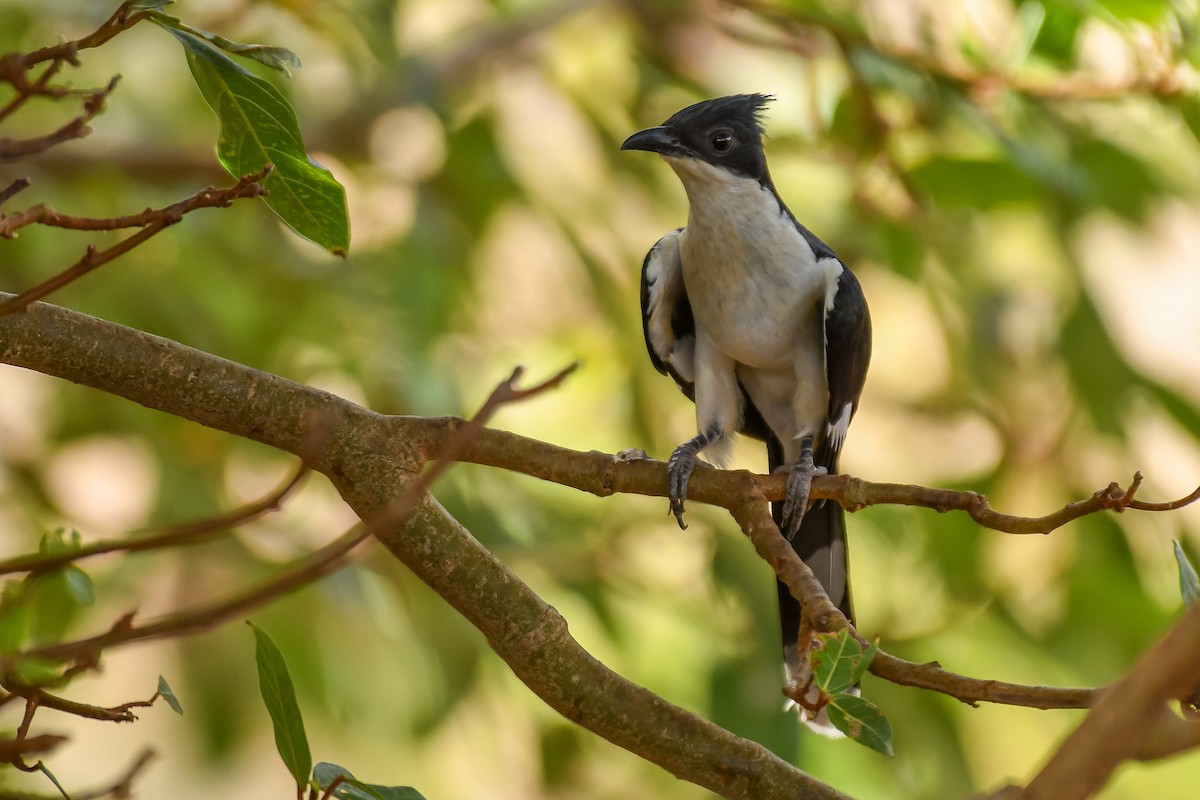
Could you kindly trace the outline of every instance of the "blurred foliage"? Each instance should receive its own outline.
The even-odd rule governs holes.
[[[201,213],[56,296],[53,301],[336,392],[389,414],[469,413],[517,362],[538,376],[581,357],[586,368],[561,391],[503,411],[496,425],[569,447],[614,451],[637,446],[660,458],[693,433],[692,406],[647,363],[638,318],[637,271],[647,247],[686,218],[684,195],[664,164],[618,153],[620,140],[695,100],[742,90],[773,93],[767,150],[778,187],[795,212],[861,275],[878,331],[875,358],[843,466],[863,478],[977,489],[1006,511],[1040,514],[1143,469],[1150,500],[1185,495],[1200,477],[1198,328],[1200,171],[1197,13],[1192,0],[975,0],[854,3],[810,0],[708,4],[571,0],[236,0],[184,2],[172,7],[192,24],[241,41],[267,41],[296,50],[305,64],[290,81],[255,69],[295,104],[307,145],[348,189],[354,249],[344,262],[291,235],[257,202]],[[770,748],[851,796],[953,798],[1030,776],[1079,713],[979,707],[866,678],[868,694],[893,723],[896,759],[809,736],[783,711],[772,577],[726,516],[695,506],[687,534],[674,529],[658,499],[588,497],[519,476],[463,465],[437,487],[441,502],[560,612],[589,651],[629,678]],[[566,723],[525,691],[469,625],[383,553],[371,550],[353,567],[258,614],[287,658],[316,751],[372,782],[418,786],[427,797],[699,798],[707,795]],[[1093,517],[1043,538],[981,532],[965,516],[876,507],[850,517],[855,593],[862,630],[895,654],[984,678],[1095,686],[1116,679],[1180,609],[1172,537],[1194,553],[1200,541],[1196,512]],[[11,553],[33,550],[45,530],[76,527],[87,540],[149,524],[207,515],[265,492],[289,467],[277,453],[81,388],[5,367],[0,373],[0,516]],[[144,694],[163,672],[189,715],[156,708],[112,737],[85,725],[51,766],[66,785],[89,784],[148,740],[164,755],[140,783],[146,796],[288,795],[288,775],[263,766],[272,747],[243,630],[225,630],[111,656],[88,695],[108,704]],[[125,76],[91,136],[25,163],[0,165],[0,185],[26,173],[36,181],[13,205],[45,201],[68,213],[110,216],[170,202],[224,178],[214,152],[217,128],[171,38],[142,25],[85,56],[69,78],[81,88]],[[97,603],[53,612],[44,624],[94,632],[134,605],[147,614],[225,595],[350,524],[333,491],[315,480],[283,512],[228,540],[178,553],[89,563]],[[88,0],[0,0],[0,52],[30,48],[90,31],[111,9]],[[90,235],[32,228],[0,247],[3,289],[24,288],[79,257]],[[1122,770],[1107,798],[1189,798],[1200,769],[1195,756]],[[37,102],[5,124],[8,137],[63,121],[64,108]],[[744,443],[738,465],[762,470],[763,454]]]

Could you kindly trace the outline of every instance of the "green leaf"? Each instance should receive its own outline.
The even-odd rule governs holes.
[[[1151,165],[1128,151],[1102,140],[1087,140],[1075,146],[1071,158],[1076,166],[1083,169],[1089,176],[1090,194],[1093,201],[1104,205],[1123,216],[1136,221],[1143,219],[1148,208],[1163,200],[1163,189],[1167,188],[1154,172]]]
[[[850,694],[842,694],[830,701],[826,708],[830,722],[848,737],[873,750],[890,757],[894,756],[893,747],[893,735],[890,723],[878,707],[860,697]]]
[[[1049,2],[1045,4],[1045,17],[1034,44],[1034,52],[1060,68],[1071,69],[1075,68],[1076,44],[1079,32],[1086,18],[1079,9],[1067,3]]]
[[[878,649],[876,644],[864,649],[846,628],[834,633],[817,634],[809,657],[815,683],[821,691],[830,696],[837,695],[850,689],[860,680]]]
[[[160,675],[158,681],[158,686],[157,688],[159,695],[168,705],[172,709],[178,714],[182,716],[184,712],[182,705],[164,677]]]
[[[341,766],[327,762],[322,762],[317,764],[313,771],[313,775],[319,787],[324,791],[339,777],[344,779],[333,792],[333,796],[342,800],[425,800],[422,794],[412,787],[390,787],[362,782],[354,778],[350,772]]]
[[[91,578],[81,569],[71,564],[63,570],[62,579],[67,593],[79,606],[89,606],[94,604],[95,596]]]
[[[35,767],[45,775],[61,794],[63,798],[69,798],[70,797],[57,778],[41,760],[36,763]]]
[[[30,628],[30,616],[26,598],[24,582],[17,580],[7,580],[0,595],[0,652],[15,652],[19,650],[29,634]]]
[[[292,69],[301,67],[301,61],[296,53],[286,48],[267,45],[241,43],[230,40],[211,32],[188,25],[177,18],[155,11],[150,16],[153,20],[164,27],[192,34],[227,52],[252,59],[271,68],[279,70],[290,76]]]
[[[272,720],[277,748],[282,758],[298,785],[306,784],[312,766],[311,755],[292,681],[282,654],[266,632],[249,622],[256,636],[256,660],[258,669],[260,692]]]
[[[57,662],[35,656],[24,656],[16,660],[12,668],[12,672],[19,683],[27,686],[44,687],[51,687],[63,683],[63,675],[60,666]]]
[[[1177,540],[1173,540],[1174,552],[1178,564],[1181,594],[1187,606],[1193,605],[1200,594],[1200,580],[1195,569]]]
[[[175,2],[175,0],[137,0],[128,6],[128,10],[136,12],[139,11],[157,11]]]
[[[337,255],[344,256],[350,243],[349,221],[344,189],[329,171],[312,160],[307,154],[294,110],[275,87],[248,71],[203,39],[186,31],[167,27],[168,31],[183,44],[191,72],[206,101],[217,115],[220,125],[217,149],[218,161],[236,177],[254,173],[271,163],[275,169],[262,183],[268,191],[265,201],[281,220],[299,234]]]
[[[82,546],[82,538],[78,531],[73,529],[58,528],[53,531],[49,531],[43,534],[39,541],[38,554],[49,555],[56,555],[78,551]]]

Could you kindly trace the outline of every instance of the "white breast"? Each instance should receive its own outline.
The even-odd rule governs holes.
[[[690,206],[689,223],[680,240],[683,279],[698,328],[704,329],[722,351],[736,362],[738,377],[770,426],[785,443],[794,436],[820,434],[829,404],[825,360],[824,319],[843,267],[836,258],[819,259],[771,190],[752,178],[736,176],[695,159],[668,159],[687,189]]]

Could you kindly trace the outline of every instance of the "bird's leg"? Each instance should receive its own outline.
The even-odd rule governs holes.
[[[702,432],[692,439],[678,446],[673,452],[668,461],[668,494],[670,502],[670,513],[674,514],[681,529],[686,529],[687,525],[683,522],[684,504],[686,499],[688,481],[698,462],[696,457],[714,438]]]
[[[787,482],[785,500],[782,518],[781,531],[790,542],[798,532],[808,507],[813,476],[827,473],[825,469],[814,465],[813,437],[807,436],[802,439],[800,457],[792,469]]]

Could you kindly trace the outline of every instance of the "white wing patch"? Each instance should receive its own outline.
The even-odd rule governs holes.
[[[645,279],[648,295],[646,330],[649,344],[661,362],[668,364],[688,383],[695,383],[694,347],[695,343],[692,337],[677,339],[672,328],[672,314],[684,291],[680,253],[681,230],[665,235],[653,248],[645,268]]]
[[[826,444],[835,452],[840,451],[845,441],[850,423],[853,407],[851,403],[846,403],[842,408],[838,418],[827,423],[826,434]]]
[[[839,284],[839,279],[845,267],[838,259],[826,257],[817,262],[818,266],[824,269],[826,283],[824,297],[824,312],[826,316],[831,312],[834,306]]]

